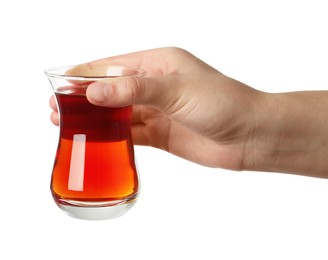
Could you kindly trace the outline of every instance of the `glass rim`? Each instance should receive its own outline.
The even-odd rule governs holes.
[[[144,69],[137,67],[132,67],[120,65],[113,65],[103,66],[104,68],[111,69],[120,69],[121,71],[126,70],[133,72],[132,71],[135,73],[125,74],[127,75],[121,75],[117,73],[117,75],[101,75],[97,76],[73,75],[69,75],[64,73],[67,71],[77,66],[75,66],[69,65],[71,66],[61,66],[49,68],[44,70],[44,73],[47,77],[52,78],[58,78],[68,80],[84,80],[93,81],[110,78],[133,76],[141,77],[145,75],[146,71]]]

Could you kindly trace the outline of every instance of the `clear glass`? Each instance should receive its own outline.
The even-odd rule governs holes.
[[[139,180],[135,162],[133,145],[131,135],[131,122],[132,110],[131,106],[115,108],[102,107],[91,104],[86,97],[86,90],[90,84],[98,80],[116,77],[136,76],[140,77],[144,76],[144,71],[138,68],[131,68],[119,66],[113,66],[97,67],[97,69],[67,66],[58,68],[49,69],[45,71],[54,91],[58,107],[60,119],[60,130],[57,151],[53,168],[51,182],[51,192],[56,203],[60,208],[71,216],[77,218],[91,220],[97,220],[114,218],[122,215],[128,211],[136,202],[139,190]]]

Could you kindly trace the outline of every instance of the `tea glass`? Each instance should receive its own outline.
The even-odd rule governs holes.
[[[136,167],[131,131],[132,106],[111,108],[93,105],[86,99],[86,91],[89,85],[96,81],[119,77],[144,77],[144,71],[139,68],[133,68],[121,66],[103,66],[92,70],[88,67],[82,68],[71,66],[55,68],[47,69],[45,73],[53,89],[56,99],[59,115],[59,139],[51,179],[51,191],[55,202],[63,211],[76,218],[90,220],[96,220],[109,219],[121,216],[129,210],[136,202],[139,190],[139,179]]]

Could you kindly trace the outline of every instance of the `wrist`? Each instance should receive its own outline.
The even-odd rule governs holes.
[[[255,106],[253,130],[249,136],[246,146],[244,158],[244,169],[249,170],[280,172],[298,174],[319,177],[328,177],[328,149],[324,144],[327,139],[328,127],[327,116],[324,116],[325,111],[328,111],[328,104],[324,99],[327,93],[309,92],[295,92],[293,93],[284,93],[278,94],[260,93]]]

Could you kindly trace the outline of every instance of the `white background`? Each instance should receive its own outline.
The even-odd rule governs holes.
[[[49,67],[80,63],[104,57],[145,49],[168,46],[178,46],[188,50],[222,72],[260,90],[272,92],[328,88],[328,14],[325,1],[309,0],[256,1],[218,0],[187,1],[171,0],[161,1],[131,0],[55,1],[23,0],[0,1],[0,75],[1,79],[0,112],[0,259],[245,259],[328,259],[328,180],[263,172],[234,172],[202,167],[150,147],[135,147],[142,184],[142,193],[136,206],[123,217],[108,221],[83,221],[68,217],[55,206],[49,190],[50,177],[58,138],[58,128],[50,123],[48,101],[52,90],[42,71]]]

